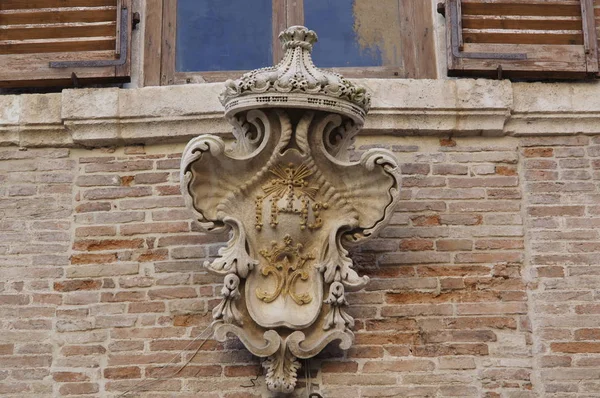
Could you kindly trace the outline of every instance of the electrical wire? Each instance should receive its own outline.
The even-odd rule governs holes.
[[[175,356],[169,362],[164,365],[158,370],[157,374],[159,374],[169,365],[179,358],[181,354],[187,350],[192,344],[199,340],[206,331],[210,329],[211,333],[205,337],[201,344],[198,347],[190,358],[172,374],[167,376],[155,378],[155,379],[143,381],[135,385],[117,397],[124,397],[129,394],[137,391],[141,389],[162,381],[172,378],[176,376],[192,361],[209,338],[213,337],[212,322],[196,337],[185,347]]]

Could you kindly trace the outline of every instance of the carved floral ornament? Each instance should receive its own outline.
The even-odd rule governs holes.
[[[386,150],[374,149],[367,151],[358,162],[348,162],[348,149],[362,125],[370,104],[370,97],[366,90],[334,73],[317,69],[312,62],[310,52],[318,36],[305,27],[293,26],[281,33],[279,37],[286,52],[282,61],[274,67],[259,69],[245,74],[238,80],[226,82],[221,98],[227,120],[232,124],[235,142],[228,146],[220,137],[201,135],[189,142],[184,151],[181,168],[182,193],[204,230],[211,232],[230,231],[230,239],[214,261],[204,263],[209,271],[224,276],[221,302],[213,311],[213,329],[217,340],[224,341],[229,333],[237,336],[254,355],[264,358],[267,385],[271,391],[290,392],[295,388],[299,360],[316,356],[328,343],[337,342],[343,350],[352,345],[354,320],[346,311],[345,292],[362,289],[370,280],[357,274],[344,246],[357,244],[375,235],[388,221],[396,204],[400,187],[400,172],[393,154]]]

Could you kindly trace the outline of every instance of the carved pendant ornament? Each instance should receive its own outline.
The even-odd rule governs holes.
[[[348,149],[362,126],[370,104],[367,91],[337,74],[317,69],[312,62],[310,52],[318,36],[305,27],[294,26],[281,33],[280,39],[287,53],[277,66],[255,70],[234,81],[227,81],[221,97],[227,119],[233,126],[234,142],[228,145],[220,138],[210,135],[202,135],[190,141],[184,151],[181,168],[182,193],[203,228],[210,232],[230,231],[230,239],[214,261],[204,263],[209,271],[223,276],[222,301],[213,311],[215,339],[223,341],[232,333],[255,355],[263,358],[267,385],[271,391],[290,392],[295,388],[299,360],[316,356],[328,343],[335,342],[344,350],[352,345],[354,320],[346,311],[345,292],[363,289],[369,278],[357,275],[345,246],[357,244],[375,235],[388,221],[396,204],[400,187],[400,171],[393,154],[385,150],[373,149],[366,152],[358,162],[348,162]]]

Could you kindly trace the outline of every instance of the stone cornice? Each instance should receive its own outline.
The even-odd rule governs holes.
[[[600,134],[600,83],[512,83],[505,81],[463,79],[451,80],[361,79],[359,83],[367,87],[373,94],[372,107],[361,134],[386,135],[464,135],[477,136],[579,134]],[[220,135],[231,133],[231,128],[223,116],[223,109],[217,98],[223,84],[215,83],[133,89],[71,89],[55,94],[8,95],[0,96],[0,146],[15,145],[25,147],[56,146],[63,147],[84,147],[175,142],[186,142],[197,135],[205,133]]]

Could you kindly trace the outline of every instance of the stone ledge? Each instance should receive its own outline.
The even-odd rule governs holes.
[[[373,105],[367,119],[363,134],[380,135],[436,135],[477,136],[579,134],[600,134],[600,83],[518,83],[480,79],[439,80],[381,79],[360,79],[360,83],[368,87],[373,94]],[[223,109],[218,100],[218,94],[223,86],[219,83],[213,83],[132,89],[69,89],[57,94],[12,95],[0,96],[0,146],[15,145],[26,147],[85,147],[174,142],[184,142],[200,134],[230,134],[231,128],[223,117]]]

